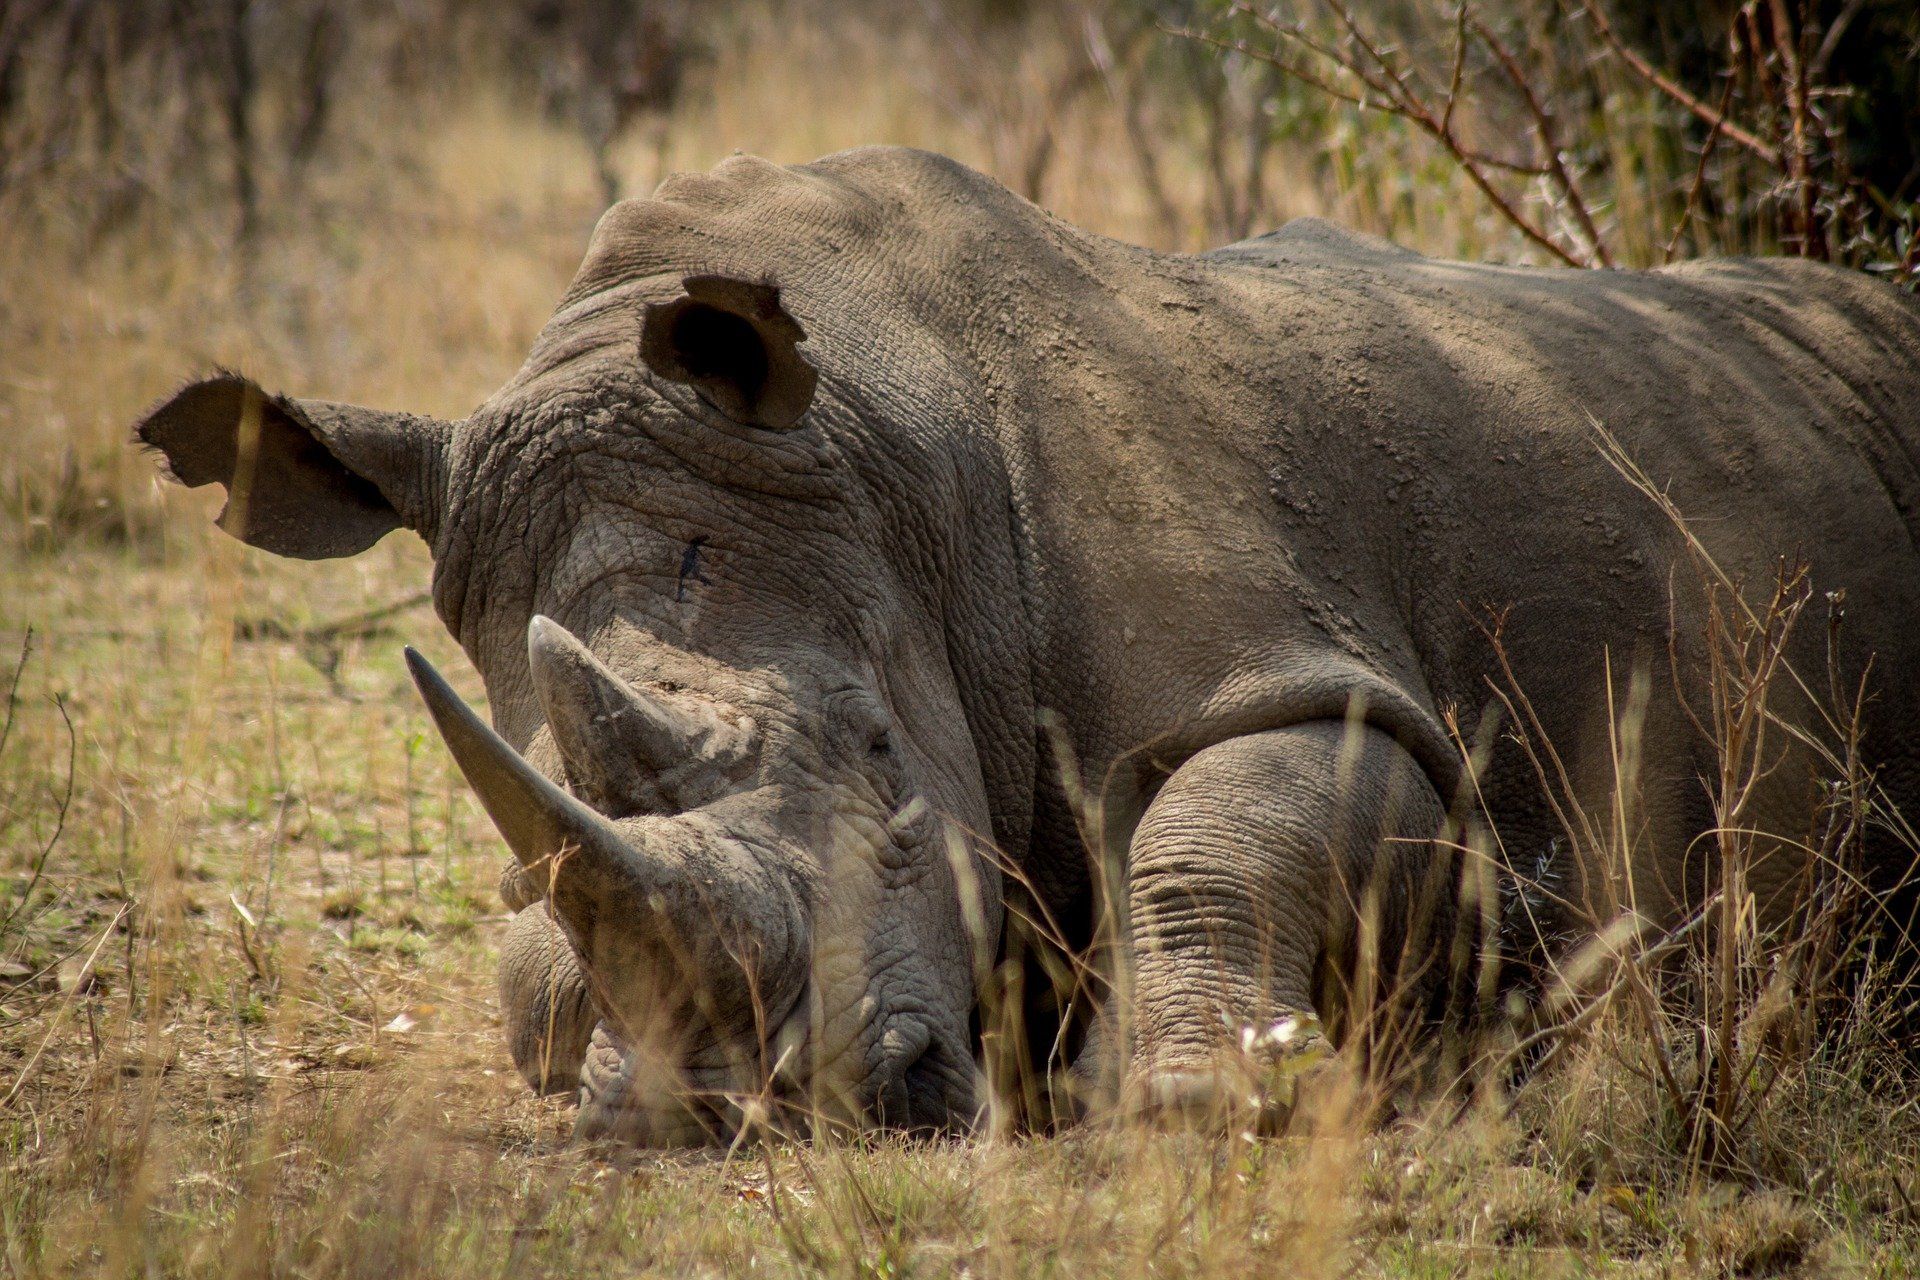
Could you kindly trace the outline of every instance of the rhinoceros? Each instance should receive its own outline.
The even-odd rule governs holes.
[[[1199,256],[1150,252],[1073,228],[955,161],[912,150],[874,147],[791,167],[739,156],[604,213],[577,275],[516,376],[462,422],[272,395],[235,373],[190,384],[137,426],[180,482],[227,486],[226,530],[284,557],[348,557],[404,526],[432,548],[434,607],[484,680],[489,726],[415,653],[407,659],[443,739],[512,853],[500,991],[511,1056],[535,1089],[576,1092],[580,1134],[668,1145],[737,1132],[770,1097],[881,1127],[962,1128],[983,1113],[980,1002],[1016,911],[1103,955],[1123,1014],[1094,1019],[1081,1056],[1180,1108],[1230,1089],[1252,1027],[1321,1025],[1344,1048],[1358,965],[1437,974],[1459,920],[1459,814],[1469,808],[1554,892],[1536,896],[1542,938],[1580,937],[1606,905],[1672,924],[1711,887],[1696,837],[1711,825],[1707,745],[1681,700],[1699,673],[1707,596],[1687,583],[1691,536],[1744,582],[1791,555],[1848,602],[1837,661],[1886,675],[1865,741],[1893,803],[1913,800],[1920,745],[1920,305],[1881,281],[1800,260],[1715,261],[1644,272],[1517,268],[1436,260],[1311,219]],[[1625,868],[1584,865],[1527,753],[1505,736],[1469,774],[1462,747],[1501,687],[1520,691],[1575,786],[1606,788],[1628,673],[1637,673],[1638,853]],[[1815,803],[1807,749],[1787,744],[1749,813],[1774,831],[1802,831]],[[1753,869],[1753,901],[1773,913],[1805,868],[1785,840]],[[1794,660],[1824,681],[1827,630],[1810,626]],[[1620,475],[1625,456],[1688,522]],[[1906,855],[1880,842],[1872,870],[1900,871]]]

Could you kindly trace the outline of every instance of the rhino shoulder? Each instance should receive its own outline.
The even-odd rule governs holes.
[[[1652,274],[1684,285],[1700,310],[1731,311],[1767,328],[1789,335],[1802,352],[1829,362],[1859,361],[1863,376],[1870,370],[1875,381],[1894,376],[1910,387],[1920,370],[1910,359],[1888,359],[1889,355],[1910,354],[1920,342],[1920,298],[1865,272],[1797,257],[1703,259],[1662,268]]]
[[[1816,297],[1862,305],[1912,309],[1920,299],[1887,281],[1857,269],[1799,257],[1777,256],[1769,257],[1736,257],[1696,259],[1654,269],[1660,275],[1705,286],[1784,296]]]
[[[1384,238],[1353,230],[1318,217],[1294,218],[1276,230],[1213,250],[1208,257],[1259,265],[1306,261],[1361,260],[1419,261],[1424,256]]]

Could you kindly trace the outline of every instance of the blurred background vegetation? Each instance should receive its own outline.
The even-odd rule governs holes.
[[[1636,266],[1710,253],[1801,252],[1911,280],[1920,248],[1920,5],[1902,0],[1314,0],[1268,5],[1222,0],[754,0],[732,5],[664,0],[13,0],[0,8],[0,227],[7,345],[16,370],[72,355],[76,296],[125,298],[112,323],[125,331],[146,314],[201,365],[250,357],[267,375],[298,367],[297,385],[462,413],[512,366],[604,206],[676,169],[704,169],[737,148],[791,163],[864,142],[901,142],[949,152],[1087,228],[1163,249],[1199,250],[1317,213],[1433,253],[1519,262]],[[56,546],[68,527],[125,536],[151,518],[132,490],[148,479],[119,450],[118,423],[185,369],[154,370],[123,348],[108,398],[36,395],[32,378],[0,395],[0,410],[31,443],[0,499],[30,539]],[[192,334],[155,315],[156,306],[196,318]]]
[[[1708,139],[1728,144],[1698,193],[1703,225],[1679,246],[1692,251],[1775,248],[1782,228],[1767,206],[1801,195],[1803,161],[1824,219],[1846,225],[1825,252],[1863,261],[1900,256],[1920,181],[1920,8],[1905,0],[1321,0],[1255,5],[1232,0],[919,0],[755,0],[739,5],[672,0],[412,0],[15,0],[0,18],[0,187],[14,212],[76,223],[90,242],[145,224],[227,228],[243,250],[308,218],[319,175],[376,161],[387,199],[460,205],[460,193],[423,187],[425,147],[478,105],[544,122],[576,166],[583,157],[599,204],[644,190],[669,165],[703,165],[733,145],[767,148],[786,160],[856,139],[947,142],[1034,200],[1076,204],[1070,185],[1094,183],[1109,200],[1103,228],[1169,248],[1204,247],[1316,204],[1447,253],[1499,253],[1467,219],[1440,232],[1427,205],[1444,204],[1454,185],[1405,140],[1357,127],[1357,112],[1395,108],[1391,92],[1346,105],[1334,91],[1363,81],[1327,74],[1327,63],[1374,61],[1442,105],[1459,34],[1467,46],[1451,88],[1463,137],[1510,140],[1538,133],[1527,97],[1539,99],[1567,171],[1598,194],[1600,229],[1646,259],[1636,216],[1665,227],[1684,207]],[[1538,137],[1505,156],[1510,176],[1552,179],[1546,147]],[[1863,226],[1885,240],[1857,244]]]

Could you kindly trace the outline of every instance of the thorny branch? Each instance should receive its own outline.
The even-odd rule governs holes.
[[[1644,81],[1709,126],[1774,166],[1781,162],[1780,150],[1756,134],[1727,118],[1724,108],[1717,111],[1656,67],[1620,37],[1598,3],[1587,3],[1578,9],[1592,24],[1609,50]]]
[[[1452,39],[1444,60],[1428,68],[1359,19],[1351,0],[1312,0],[1322,19],[1317,24],[1257,0],[1234,0],[1211,29],[1168,28],[1187,40],[1267,66],[1334,102],[1400,119],[1437,144],[1498,215],[1532,244],[1565,265],[1610,267],[1617,258],[1556,120],[1557,93],[1470,1],[1462,0],[1448,15]],[[1798,255],[1826,261],[1840,254],[1909,282],[1920,270],[1920,232],[1912,211],[1856,177],[1849,168],[1844,111],[1823,110],[1820,104],[1850,92],[1823,80],[1834,50],[1860,8],[1852,3],[1822,32],[1805,0],[1746,0],[1735,12],[1725,37],[1724,81],[1717,103],[1709,102],[1632,47],[1593,0],[1561,0],[1569,31],[1588,31],[1594,38],[1579,54],[1588,67],[1615,61],[1660,97],[1708,128],[1662,259],[1672,261],[1703,205],[1735,203],[1762,222],[1777,218],[1781,241]],[[1536,158],[1522,163],[1491,154],[1470,142],[1470,117],[1486,127],[1486,111],[1474,112],[1471,85],[1485,72],[1503,82],[1527,122]],[[1723,137],[1773,175],[1756,202],[1744,194],[1747,169],[1715,158]],[[1543,201],[1568,216],[1565,228],[1551,227],[1503,175],[1537,180]]]
[[[1286,76],[1347,104],[1403,119],[1439,144],[1497,212],[1528,240],[1567,266],[1612,265],[1580,189],[1555,149],[1545,111],[1536,100],[1536,137],[1548,156],[1535,164],[1498,159],[1476,148],[1460,135],[1458,112],[1469,34],[1485,44],[1492,33],[1463,7],[1457,22],[1453,64],[1444,98],[1437,104],[1419,89],[1378,40],[1363,27],[1344,0],[1319,0],[1345,33],[1340,44],[1318,38],[1302,21],[1287,22],[1243,0],[1231,7],[1230,16],[1248,20],[1275,40],[1271,48],[1257,48],[1245,40],[1188,28],[1175,29],[1175,34],[1270,65]],[[1573,212],[1590,242],[1590,261],[1560,244],[1494,183],[1492,170],[1544,178]],[[1302,52],[1320,70],[1285,55],[1288,48]]]
[[[1664,249],[1662,259],[1663,265],[1672,262],[1706,187],[1710,162],[1719,139],[1725,131],[1725,115],[1731,101],[1735,83],[1733,77],[1728,77],[1722,93],[1716,117],[1702,146],[1696,168],[1682,212]]]
[[[1528,111],[1539,147],[1552,178],[1576,219],[1592,253],[1602,267],[1615,265],[1577,183],[1565,166],[1551,115],[1513,54],[1491,29],[1475,17],[1471,22],[1475,32],[1494,55]],[[1467,6],[1462,4],[1462,14],[1468,12]]]

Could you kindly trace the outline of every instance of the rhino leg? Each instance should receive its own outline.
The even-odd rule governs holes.
[[[1132,838],[1128,867],[1133,984],[1128,1085],[1138,1103],[1155,1112],[1212,1113],[1252,1104],[1268,1124],[1284,1123],[1307,1080],[1324,1089],[1334,1076],[1319,1022],[1346,1053],[1358,1034],[1378,1045],[1383,1010],[1416,1003],[1394,984],[1418,983],[1439,916],[1452,917],[1451,864],[1433,842],[1445,812],[1427,776],[1390,736],[1360,723],[1315,722],[1230,740],[1198,753],[1174,771],[1150,804]]]
[[[544,900],[527,906],[514,917],[502,946],[500,966],[500,1000],[510,1051],[516,1067],[536,1093],[569,1092],[579,1087],[581,1068],[597,1019],[576,955],[550,917]]]

